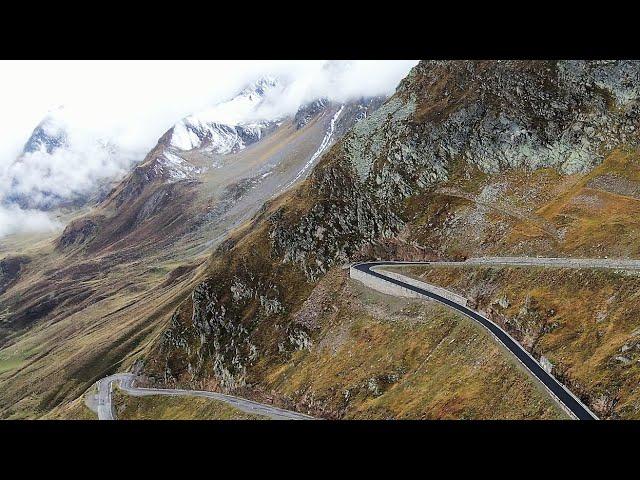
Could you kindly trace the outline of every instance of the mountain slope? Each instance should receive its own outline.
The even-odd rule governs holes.
[[[593,211],[581,209],[582,221],[573,221],[568,210],[560,217],[544,203],[556,204],[608,157],[621,149],[636,150],[638,142],[640,64],[636,62],[532,61],[445,61],[420,63],[400,85],[394,97],[357,125],[326,153],[305,183],[268,203],[258,217],[224,243],[211,257],[206,278],[174,314],[171,323],[146,358],[145,372],[157,382],[171,384],[194,384],[261,395],[277,371],[317,345],[319,330],[295,319],[325,274],[343,262],[369,257],[396,258],[457,258],[490,252],[497,255],[524,251],[541,254],[600,252],[601,236],[582,235],[580,247],[573,241],[575,229],[593,226]],[[606,238],[612,251],[638,256],[638,244],[620,244],[612,229]],[[582,398],[599,412],[595,400],[606,384],[582,388]],[[313,391],[288,392],[309,409]],[[627,229],[634,218],[618,218],[617,229]],[[553,223],[552,235],[539,226]],[[634,188],[628,181],[611,188]],[[612,199],[617,206],[628,200]]]
[[[343,105],[325,101],[303,124],[295,124],[293,117],[279,119],[280,125],[257,141],[234,153],[214,153],[208,144],[185,152],[168,143],[165,134],[153,150],[99,203],[86,213],[73,219],[58,238],[18,249],[23,255],[19,258],[9,249],[6,271],[0,282],[6,290],[1,295],[0,366],[0,384],[4,392],[0,401],[0,415],[4,417],[39,416],[64,402],[75,398],[97,379],[115,370],[125,359],[132,360],[155,336],[172,311],[191,291],[202,274],[208,252],[223,241],[228,233],[252,217],[267,200],[304,179],[322,152],[337,139],[336,131],[345,131],[366,113],[376,108],[384,99],[358,99]]]

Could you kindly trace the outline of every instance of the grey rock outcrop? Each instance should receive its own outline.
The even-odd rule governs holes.
[[[318,201],[293,225],[278,222],[278,215],[274,215],[271,234],[274,249],[282,254],[284,261],[298,263],[312,281],[333,265],[346,260],[364,244],[395,235],[403,225],[399,207],[403,200],[447,180],[452,164],[461,161],[490,175],[509,169],[537,169],[550,166],[563,174],[584,173],[600,163],[608,151],[622,145],[636,145],[638,141],[640,62],[557,61],[431,61],[420,63],[400,85],[395,95],[367,118],[357,123],[328,156],[335,160],[322,162],[311,176]]]

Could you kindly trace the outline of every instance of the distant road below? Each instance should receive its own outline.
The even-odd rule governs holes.
[[[100,420],[115,420],[112,403],[112,395],[113,385],[117,383],[122,391],[131,396],[152,396],[157,395],[170,396],[203,397],[223,402],[246,413],[263,416],[275,420],[315,420],[311,416],[236,397],[215,392],[175,389],[137,388],[132,385],[136,375],[128,373],[118,373],[97,381],[97,405],[92,405]]]

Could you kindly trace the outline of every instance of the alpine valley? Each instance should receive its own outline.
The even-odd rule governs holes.
[[[101,379],[117,373],[135,374],[137,388],[183,389],[220,393],[314,417],[329,419],[566,419],[572,415],[530,370],[478,323],[441,303],[397,295],[351,278],[349,265],[366,260],[400,260],[432,263],[394,266],[386,271],[448,289],[503,330],[600,419],[640,419],[640,268],[612,262],[640,259],[640,61],[419,61],[389,97],[356,97],[342,103],[319,97],[298,107],[293,115],[268,115],[285,85],[278,77],[262,77],[228,100],[178,120],[144,157],[134,157],[109,139],[101,139],[91,150],[120,158],[117,169],[97,174],[90,190],[65,191],[21,184],[17,173],[41,156],[72,149],[64,129],[55,123],[55,112],[38,125],[8,173],[12,186],[1,202],[49,212],[63,226],[53,233],[17,233],[0,239],[0,418],[94,418]],[[134,388],[121,378],[112,401],[118,418],[256,418],[200,398],[136,396]],[[537,259],[600,259],[605,263],[564,261],[551,266]],[[504,265],[504,257],[521,259]]]

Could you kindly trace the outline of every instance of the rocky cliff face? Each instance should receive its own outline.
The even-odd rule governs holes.
[[[310,279],[315,279],[331,265],[348,260],[363,244],[396,234],[404,224],[400,210],[403,200],[447,180],[454,165],[462,161],[464,170],[476,167],[489,175],[509,169],[534,170],[550,166],[564,174],[588,171],[601,162],[607,152],[619,145],[636,143],[639,114],[637,89],[640,64],[631,62],[424,62],[419,64],[401,84],[395,96],[366,120],[358,123],[332,151],[314,173],[309,189],[319,200],[293,224],[278,221],[285,209],[275,214],[271,234],[274,248],[285,260],[299,264]]]
[[[411,199],[432,191],[455,175],[468,179],[476,170],[489,177],[508,171],[532,172],[543,168],[555,170],[560,176],[585,173],[601,162],[607,153],[618,146],[638,144],[640,62],[526,61],[435,61],[421,62],[399,86],[395,95],[368,117],[357,123],[323,158],[307,181],[294,191],[264,206],[263,212],[245,229],[231,238],[213,255],[209,276],[175,314],[170,325],[147,362],[147,373],[170,384],[208,380],[225,389],[259,384],[268,366],[313,343],[313,332],[295,321],[293,315],[308,295],[315,281],[333,266],[360,257],[365,249],[397,237],[416,219],[406,207]]]

